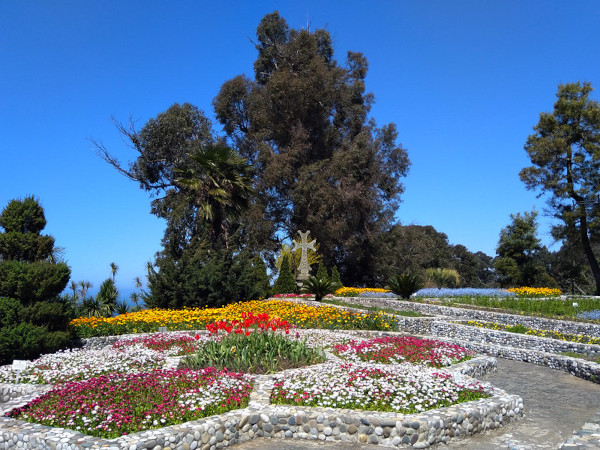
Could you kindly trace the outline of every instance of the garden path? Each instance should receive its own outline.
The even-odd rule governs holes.
[[[498,372],[480,378],[510,393],[520,395],[524,402],[524,417],[501,429],[485,432],[466,439],[453,442],[446,446],[440,444],[439,449],[492,450],[508,448],[518,450],[541,449],[557,449],[596,412],[600,410],[600,385],[577,378],[568,373],[533,364],[498,358]],[[324,449],[373,450],[382,446],[345,443],[341,442],[329,442],[259,438],[252,441],[238,444],[232,447],[237,450],[285,450]]]

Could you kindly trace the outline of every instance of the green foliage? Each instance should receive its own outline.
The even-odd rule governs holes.
[[[269,295],[269,281],[264,263],[259,256],[254,256],[248,249],[235,253],[222,247],[194,250],[190,248],[183,252],[180,258],[175,259],[163,254],[158,257],[154,266],[150,266],[148,276],[149,293],[143,298],[148,308],[167,308],[176,309],[199,306],[216,307],[233,302],[255,299]]]
[[[336,290],[342,286],[334,283],[327,277],[316,277],[312,276],[305,280],[302,286],[301,292],[313,294],[315,297],[315,301],[320,302],[326,295],[335,293]]]
[[[44,327],[25,322],[19,322],[12,326],[0,328],[0,365],[9,364],[15,359],[33,359],[44,353],[50,353],[67,346],[69,341],[69,333],[65,331],[50,332]]]
[[[325,278],[329,278],[329,275],[327,270],[325,266],[321,263],[319,263],[316,275],[316,278],[321,278],[319,279]]]
[[[289,261],[287,256],[284,256],[281,265],[278,278],[275,282],[272,294],[276,294],[297,293],[297,287],[296,282],[293,276],[289,266]]]
[[[339,285],[339,286],[343,286],[342,285],[339,272],[337,268],[337,266],[334,266],[332,270],[331,279],[332,282]]]
[[[6,232],[0,234],[0,326],[0,365],[8,363],[17,358],[32,359],[44,352],[52,352],[67,345],[69,339],[68,326],[70,315],[70,308],[57,298],[69,281],[70,269],[65,263],[55,263],[54,252],[54,239],[50,236],[39,235],[46,223],[43,209],[32,196],[22,200],[12,200],[0,215],[0,224]]]
[[[455,298],[449,299],[449,303],[460,304],[465,304],[485,308],[492,308],[513,313],[538,316],[555,317],[570,319],[575,318],[577,314],[582,312],[600,310],[600,299],[594,298],[577,298],[578,308],[573,308],[573,299],[564,300],[555,298],[541,300],[528,298],[507,297],[503,298],[470,297],[468,298]]]
[[[600,267],[598,263],[598,251],[593,246],[600,233],[600,204],[598,200],[600,193],[600,102],[589,98],[593,89],[590,83],[582,82],[559,85],[552,113],[541,113],[538,124],[534,128],[534,133],[528,137],[525,147],[532,165],[521,170],[520,177],[528,189],[539,190],[540,194],[548,194],[549,209],[562,223],[553,229],[553,236],[562,239],[570,239],[576,241],[586,259],[594,279],[596,288],[596,295],[600,295]]]
[[[409,226],[396,225],[380,236],[377,243],[377,253],[380,257],[376,261],[375,271],[380,284],[397,274],[400,267],[403,273],[411,273],[425,276],[425,271],[430,268],[445,267],[454,269],[459,273],[462,286],[475,287],[493,286],[496,281],[492,267],[492,258],[482,252],[474,253],[469,251],[462,245],[450,245],[446,234],[437,231],[431,226],[407,225]]]
[[[500,281],[503,286],[515,286],[552,287],[557,285],[556,281],[551,278],[541,264],[538,257],[543,249],[537,236],[537,225],[536,218],[538,214],[535,210],[530,213],[511,215],[512,223],[501,230],[497,251],[498,256],[494,262],[494,266],[501,276]]]
[[[0,262],[0,296],[10,297],[19,299],[24,303],[28,303],[40,301],[57,296],[67,285],[70,275],[70,268],[64,263],[55,264],[47,261],[27,262],[13,261],[9,260]]]
[[[54,238],[50,236],[43,236],[31,233],[25,234],[13,231],[0,234],[0,253],[6,260],[25,261],[39,261],[48,259],[53,254],[54,248]]]
[[[119,294],[113,278],[108,278],[103,281],[96,296],[96,300],[103,308],[105,312],[104,316],[110,317],[115,310],[116,310]]]
[[[0,328],[5,328],[11,326],[16,323],[20,320],[20,312],[22,307],[19,301],[15,299],[11,298],[4,297],[0,297]]]
[[[0,227],[4,228],[6,233],[14,232],[20,234],[29,234],[38,235],[46,226],[46,221],[44,212],[38,201],[32,195],[22,200],[12,200],[5,208],[0,216]]]
[[[416,292],[423,287],[423,283],[421,277],[416,274],[405,273],[392,277],[388,280],[388,287],[391,291],[405,299],[409,299],[412,294]]]
[[[366,58],[360,53],[348,52],[345,64],[339,64],[333,57],[332,39],[326,30],[290,29],[285,20],[277,12],[264,16],[257,28],[255,81],[241,75],[224,82],[214,102],[215,114],[231,141],[242,156],[255,164],[255,187],[258,194],[248,213],[263,220],[248,224],[250,234],[260,235],[259,243],[271,242],[278,233],[292,235],[299,229],[312,231],[320,244],[325,264],[329,266],[337,264],[346,279],[372,281],[374,261],[377,257],[374,247],[376,236],[390,225],[403,188],[401,180],[408,173],[409,161],[406,151],[397,143],[397,133],[394,123],[378,129],[368,116],[374,96],[366,92],[365,82],[368,66]]]
[[[206,367],[214,367],[220,370],[226,367],[229,371],[259,374],[273,373],[288,369],[324,362],[326,358],[322,349],[309,348],[304,341],[292,340],[280,335],[268,332],[255,331],[248,335],[231,333],[223,338],[220,342],[208,342],[194,355],[186,356],[180,364],[181,368],[200,369]]]
[[[436,287],[440,288],[447,287],[451,288],[456,287],[460,284],[460,277],[457,271],[453,269],[441,268],[431,268],[426,270],[426,276],[428,280],[435,284]]]

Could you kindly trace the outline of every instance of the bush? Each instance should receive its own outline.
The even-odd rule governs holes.
[[[452,288],[458,287],[460,283],[460,277],[457,271],[453,269],[439,268],[431,268],[426,270],[426,275],[429,280],[434,283],[436,287],[441,288],[445,287]]]
[[[14,359],[35,359],[43,353],[50,353],[67,346],[69,339],[69,334],[66,332],[50,332],[44,327],[25,322],[21,322],[9,327],[3,327],[0,330],[0,365],[10,364]]]
[[[273,294],[297,293],[297,286],[293,275],[290,269],[289,264],[289,260],[286,254],[283,259],[280,270],[279,275],[274,285],[273,290]]]
[[[395,293],[403,298],[408,299],[413,294],[423,287],[423,283],[419,275],[413,274],[402,274],[391,278],[388,281],[388,289]]]
[[[321,301],[324,296],[335,293],[340,286],[334,283],[327,277],[321,278],[315,277],[311,277],[305,281],[302,287],[302,293],[309,293],[315,295],[315,301]]]

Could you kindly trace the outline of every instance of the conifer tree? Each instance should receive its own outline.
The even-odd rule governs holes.
[[[66,345],[69,339],[67,328],[70,319],[67,304],[60,299],[59,295],[69,282],[70,270],[66,263],[56,262],[53,236],[40,235],[46,224],[46,220],[43,209],[35,198],[28,197],[23,200],[12,200],[0,214],[0,226],[5,230],[0,235],[0,365],[9,363],[15,359],[32,359],[46,352],[52,352]]]
[[[326,268],[323,263],[319,263],[316,275],[316,277],[320,279],[329,278],[328,272]]]
[[[282,262],[280,271],[277,279],[274,285],[273,292],[274,294],[278,294],[297,293],[297,288],[296,283],[289,266],[289,261],[287,256],[285,256]]]

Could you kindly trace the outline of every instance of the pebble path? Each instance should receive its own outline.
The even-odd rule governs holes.
[[[542,366],[505,359],[498,359],[498,371],[481,378],[482,381],[487,381],[511,394],[519,394],[524,400],[524,417],[514,423],[500,429],[482,433],[463,440],[455,441],[445,446],[440,444],[439,449],[490,450],[506,449],[515,450],[544,449],[557,449],[577,430],[600,409],[600,385],[577,378],[565,372],[555,370]],[[241,443],[231,447],[237,450],[282,450],[327,449],[370,450],[381,449],[381,446],[357,444],[294,440],[283,440],[260,438],[249,442]]]

